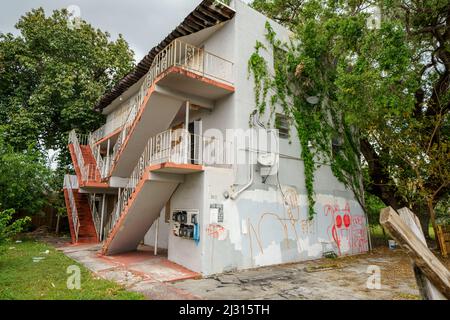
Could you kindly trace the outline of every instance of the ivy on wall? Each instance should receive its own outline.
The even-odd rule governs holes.
[[[333,173],[339,181],[343,183],[354,192],[358,200],[364,198],[360,178],[360,166],[356,141],[357,132],[345,124],[344,116],[334,101],[332,94],[333,88],[328,88],[329,79],[335,76],[327,66],[326,52],[316,52],[314,48],[302,46],[295,43],[283,43],[277,39],[275,33],[270,24],[266,21],[266,39],[270,43],[274,58],[274,73],[269,72],[269,62],[262,56],[262,51],[268,51],[262,42],[257,41],[254,52],[248,62],[249,76],[253,75],[255,103],[256,109],[261,116],[270,108],[269,125],[273,120],[276,106],[281,106],[284,112],[292,121],[291,125],[295,126],[301,147],[301,158],[304,164],[305,185],[308,199],[308,219],[313,219],[315,212],[315,197],[314,182],[316,170],[323,164],[330,165]],[[324,59],[315,59],[319,55]]]

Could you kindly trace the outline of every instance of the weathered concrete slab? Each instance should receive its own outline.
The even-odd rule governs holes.
[[[129,289],[133,291],[141,293],[149,297],[154,300],[197,300],[201,298],[193,294],[172,286],[168,284],[158,282],[150,281],[144,281],[136,284]]]
[[[124,286],[128,288],[132,288],[136,285],[143,281],[156,282],[156,280],[148,280],[148,278],[144,276],[138,275],[134,273],[127,270],[123,270],[111,269],[113,270],[108,270],[102,271],[99,273],[103,278],[108,280],[117,282],[119,284]]]
[[[198,274],[169,261],[162,255],[154,256],[151,251],[144,247],[143,250],[127,253],[120,255],[104,257],[99,254],[101,247],[100,245],[79,245],[77,246],[69,246],[57,248],[69,257],[85,266],[99,277],[116,282],[121,285],[132,291],[141,292],[152,299],[196,299],[200,298],[190,293],[163,283],[195,278],[200,276]]]
[[[235,299],[252,300],[256,299],[269,300],[337,299],[417,299],[419,295],[414,276],[410,267],[409,258],[400,250],[379,249],[370,254],[334,259],[324,259],[285,265],[281,265],[223,274],[201,279],[193,279],[199,275],[169,261],[163,256],[156,256],[145,250],[112,257],[100,257],[92,245],[74,248],[61,248],[67,255],[85,265],[99,276],[118,283],[130,290],[142,293],[151,299],[221,299],[226,300]],[[367,289],[367,280],[370,275],[367,271],[369,266],[378,266],[381,271],[381,289]],[[183,280],[183,275],[192,279]]]
[[[293,264],[274,266],[214,276],[206,279],[181,281],[172,285],[176,287],[200,296],[204,299],[242,299],[246,300],[261,299],[293,300],[316,299],[352,300],[357,299],[417,299],[419,294],[412,271],[409,267],[408,257],[401,250],[392,251],[381,249],[370,254],[361,255],[357,257],[346,257],[335,259],[324,259]],[[370,275],[368,271],[368,266],[379,266],[381,273],[381,289],[367,289],[367,281]]]

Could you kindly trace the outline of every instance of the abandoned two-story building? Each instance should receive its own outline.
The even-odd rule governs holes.
[[[212,0],[204,0],[168,35],[139,62],[133,71],[120,81],[114,89],[103,96],[95,109],[106,116],[106,123],[96,131],[85,135],[72,131],[69,138],[69,147],[76,175],[65,177],[64,190],[73,243],[101,242],[104,256],[136,250],[141,243],[166,252],[168,260],[205,275],[228,271],[319,258],[332,250],[338,255],[357,254],[368,250],[367,223],[362,209],[350,191],[334,177],[328,165],[320,166],[315,175],[315,218],[309,220],[303,163],[300,157],[300,145],[294,128],[287,125],[288,120],[281,110],[275,113],[277,128],[263,126],[269,116],[255,120],[254,80],[248,75],[248,62],[257,41],[267,44],[266,60],[273,61],[272,53],[265,37],[267,20],[281,40],[289,40],[289,31],[237,0],[228,5]],[[256,125],[269,141],[276,133],[276,146],[252,142],[246,132]],[[246,135],[243,145],[235,142]]]

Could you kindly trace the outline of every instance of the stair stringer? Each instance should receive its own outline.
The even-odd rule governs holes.
[[[123,212],[104,244],[102,250],[102,255],[111,255],[136,250],[138,246],[153,223],[160,215],[161,211],[169,200],[179,184],[184,181],[184,176],[174,174],[160,173],[149,173],[148,178],[141,180]]]

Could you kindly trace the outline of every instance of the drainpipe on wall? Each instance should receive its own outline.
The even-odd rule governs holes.
[[[236,192],[230,195],[230,197],[232,200],[236,200],[236,199],[240,194],[246,190],[253,184],[254,174],[254,169],[253,164],[251,164],[249,165],[250,169],[250,179],[248,183]]]
[[[249,188],[253,183],[254,177],[253,155],[251,148],[249,148],[249,158],[250,164],[249,162],[250,173],[250,177],[249,182],[240,189],[232,194],[230,196],[231,199],[234,200],[243,192]],[[251,141],[250,146],[253,146],[253,135],[251,135]]]

